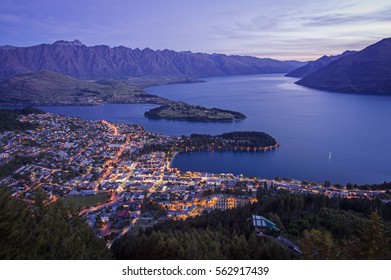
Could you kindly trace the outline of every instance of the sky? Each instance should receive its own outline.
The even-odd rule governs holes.
[[[178,51],[231,54],[273,58],[283,60],[312,60],[324,55],[335,55],[347,50],[359,50],[384,38],[391,37],[391,0],[385,0],[211,0],[11,0],[0,0],[0,45],[29,46],[45,43],[53,43],[58,40],[79,40],[87,46],[101,45],[120,46],[143,49],[147,47],[156,50],[168,49]]]

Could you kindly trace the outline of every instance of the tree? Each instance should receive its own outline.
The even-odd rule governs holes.
[[[369,214],[370,209],[379,209],[385,221],[384,226],[384,235],[390,231],[391,211],[391,204],[381,203],[375,200],[332,198],[326,196],[309,194],[295,194],[282,190],[269,190],[262,188],[258,188],[257,193],[258,202],[241,207],[224,211],[215,211],[182,221],[164,221],[146,229],[138,234],[124,236],[115,241],[112,248],[116,258],[141,259],[164,259],[155,248],[163,248],[162,252],[168,251],[171,259],[291,259],[292,257],[288,251],[267,239],[256,235],[251,220],[251,214],[261,214],[276,224],[292,242],[300,240],[298,244],[304,254],[303,258],[314,259],[349,259],[368,258],[363,246],[366,242],[361,237],[361,227],[370,220],[364,216]],[[384,245],[384,257],[389,250],[389,246]],[[164,250],[168,245],[176,249]]]
[[[361,258],[362,257],[366,259],[375,259],[382,258],[380,259],[386,258],[390,256],[390,247],[388,242],[388,238],[385,235],[385,230],[382,218],[377,211],[373,211],[370,215],[367,223],[365,223],[362,229],[362,240],[364,244]]]
[[[58,202],[49,205],[42,192],[38,192],[35,196],[35,204],[29,204],[12,197],[9,193],[6,187],[0,187],[0,259],[107,259],[111,258],[111,253],[106,247],[104,241],[99,239],[93,231],[80,216],[68,209]]]
[[[12,199],[7,190],[6,187],[1,187],[0,190],[0,259],[20,259],[22,254],[26,251],[26,246],[29,244],[25,237],[28,235],[28,227],[29,219],[27,211],[19,201]]]
[[[304,231],[303,237],[300,243],[304,258],[309,259],[329,259],[332,257],[331,252],[332,254],[331,248],[333,245],[333,237],[329,231],[322,231],[313,229],[309,231],[307,230]]]

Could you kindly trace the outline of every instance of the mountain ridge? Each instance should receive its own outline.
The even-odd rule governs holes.
[[[77,40],[71,41],[59,40],[52,44],[43,44],[27,47],[0,46],[0,79],[9,78],[20,73],[38,72],[47,70],[56,72],[79,79],[100,79],[104,78],[125,79],[130,77],[153,76],[192,76],[196,77],[250,74],[285,73],[304,65],[304,62],[292,61],[281,61],[268,58],[260,58],[248,56],[196,53],[188,51],[177,52],[170,50],[153,50],[149,48],[141,49],[131,49],[123,46],[111,47],[105,45],[87,46]]]
[[[296,84],[317,89],[328,91],[352,93],[370,94],[387,95],[391,95],[391,38],[385,38],[373,44],[354,54],[339,58],[326,66],[296,82]]]
[[[307,64],[288,73],[284,76],[291,77],[304,78],[304,77],[317,71],[334,61],[342,57],[356,53],[357,52],[353,51],[347,50],[341,54],[332,56],[327,56],[325,55],[317,59],[318,60],[308,62]]]

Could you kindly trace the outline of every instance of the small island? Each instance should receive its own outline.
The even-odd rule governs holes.
[[[211,109],[199,106],[191,105],[181,102],[176,102],[176,103],[167,105],[163,105],[145,112],[144,116],[150,119],[166,119],[170,120],[193,121],[209,122],[234,121],[239,121],[244,119],[247,117],[243,114],[238,112],[213,108]]]

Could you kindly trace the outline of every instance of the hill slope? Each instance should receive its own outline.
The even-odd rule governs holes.
[[[322,90],[341,92],[390,95],[391,93],[391,37],[380,41],[354,54],[343,57],[333,62],[328,65],[296,82],[297,84]]]
[[[111,255],[110,251],[106,249],[104,241],[96,237],[96,235],[80,216],[71,212],[65,208],[58,202],[50,204],[48,202],[40,192],[33,193],[36,198],[34,208],[25,202],[12,197],[9,193],[7,187],[0,186],[0,230],[1,234],[0,245],[0,259],[5,260],[29,260],[48,259],[52,260],[57,259],[75,259],[79,260],[104,259],[110,259]]]
[[[294,61],[282,61],[245,56],[229,56],[221,54],[210,54],[186,52],[177,52],[169,50],[155,51],[148,48],[142,50],[138,49],[132,49],[121,46],[112,48],[104,45],[88,47],[76,40],[71,42],[65,41],[58,41],[53,44],[45,44],[29,47],[16,47],[6,46],[0,47],[0,79],[8,78],[20,73],[27,73],[48,70],[56,72],[80,79],[97,79],[106,78],[119,79],[131,77],[152,76],[217,76],[247,74],[286,73],[303,65],[305,63]]]
[[[161,104],[162,106],[146,112],[145,116],[150,118],[159,119],[189,120],[196,121],[232,121],[244,119],[245,115],[237,112],[218,109],[214,108],[210,109],[198,106],[186,104],[182,102],[177,102],[149,94],[142,89],[149,81],[140,80],[138,85],[131,84],[133,81],[121,81],[105,79],[94,82],[79,80],[57,73],[49,71],[44,71],[37,73],[19,74],[0,83],[0,106],[31,105],[92,105],[112,103],[126,104],[127,103],[140,103]],[[151,80],[148,84],[179,82],[186,82],[187,79],[172,78]]]
[[[323,56],[317,60],[308,62],[307,64],[286,74],[285,76],[290,77],[295,77],[302,78],[308,75],[317,71],[323,67],[340,58],[345,56],[350,55],[355,53],[355,51],[345,51],[345,52],[339,55],[331,56]]]
[[[14,105],[18,104],[31,105],[90,105],[102,103],[149,103],[166,104],[165,99],[147,94],[139,87],[122,82],[109,80],[104,80],[96,82],[92,82],[79,80],[50,71],[45,71],[37,73],[21,74],[15,76],[0,83],[0,105]]]

